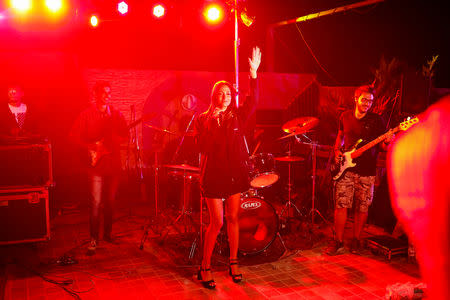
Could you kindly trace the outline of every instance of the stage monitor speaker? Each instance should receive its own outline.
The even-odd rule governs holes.
[[[44,186],[49,186],[53,183],[52,172],[52,157],[50,144],[15,144],[13,145],[4,145],[0,146],[0,165],[3,169],[0,173],[0,188]]]
[[[48,240],[50,236],[49,207],[49,195],[46,187],[36,187],[32,188],[0,189],[0,244],[8,244],[43,241]]]

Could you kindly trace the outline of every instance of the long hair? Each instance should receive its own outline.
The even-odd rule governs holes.
[[[222,86],[228,86],[231,92],[231,102],[229,106],[227,108],[224,113],[224,119],[228,119],[232,117],[236,110],[237,109],[235,100],[236,92],[232,84],[226,81],[219,81],[214,84],[214,85],[211,92],[211,103],[207,111],[206,112],[207,117],[209,118],[213,113],[218,104],[217,101],[219,91]]]

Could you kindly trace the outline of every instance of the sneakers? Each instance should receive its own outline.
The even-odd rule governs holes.
[[[350,248],[350,252],[353,254],[359,254],[361,246],[361,244],[360,240],[359,240],[355,238],[353,238],[351,242]]]
[[[339,255],[344,253],[345,250],[343,242],[339,241],[333,240],[328,248],[325,253],[331,256]]]
[[[86,255],[91,256],[95,254],[96,252],[97,245],[97,241],[95,239],[91,239],[90,243],[87,249],[88,249]]]

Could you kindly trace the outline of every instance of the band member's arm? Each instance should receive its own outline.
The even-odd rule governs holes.
[[[342,130],[339,130],[337,135],[334,147],[335,161],[337,163],[339,162],[342,156],[341,148],[343,145],[344,138],[344,134]]]
[[[247,58],[249,62],[250,82],[250,95],[245,100],[242,107],[241,106],[242,115],[246,118],[253,114],[256,108],[257,104],[259,100],[259,90],[257,76],[257,71],[260,65],[261,61],[261,52],[259,48],[255,47],[252,51],[252,57]]]
[[[392,128],[390,131],[389,129],[389,134],[385,140],[381,143],[380,144],[381,150],[383,151],[387,151],[388,149],[389,144],[394,140],[395,136],[396,135],[392,132]]]

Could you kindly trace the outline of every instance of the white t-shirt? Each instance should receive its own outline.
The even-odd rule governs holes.
[[[16,122],[20,122],[18,120],[18,115],[21,114],[25,114],[27,111],[27,105],[23,103],[21,105],[17,107],[10,104],[8,104],[9,108],[11,112],[11,113],[15,115]]]

